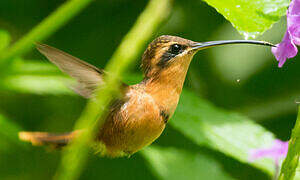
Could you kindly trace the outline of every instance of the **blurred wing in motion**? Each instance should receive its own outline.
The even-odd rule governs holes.
[[[37,49],[44,55],[53,63],[60,68],[60,70],[74,78],[78,81],[78,85],[71,87],[74,91],[82,96],[87,98],[91,97],[99,85],[103,84],[103,71],[94,66],[83,61],[73,56],[62,51],[47,45],[43,44],[37,43]]]

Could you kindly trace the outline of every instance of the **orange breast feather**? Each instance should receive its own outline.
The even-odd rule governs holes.
[[[164,120],[160,114],[160,109],[156,104],[153,98],[149,94],[145,93],[143,89],[134,88],[130,88],[126,94],[124,101],[118,101],[114,106],[107,118],[106,122],[102,127],[100,131],[99,139],[105,146],[105,150],[104,154],[114,157],[133,153],[139,150],[143,147],[150,144],[159,137],[163,130],[165,126]]]

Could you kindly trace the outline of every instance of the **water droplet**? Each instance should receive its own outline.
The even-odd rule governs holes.
[[[244,36],[245,40],[251,39],[255,39],[258,34],[259,36],[259,32],[248,32],[240,31],[240,33]]]
[[[274,9],[270,8],[268,9],[267,9],[263,12],[266,14],[270,14],[274,12],[278,11],[278,8],[272,8]]]
[[[240,8],[241,6],[240,5],[236,5],[236,8]]]
[[[267,15],[271,15],[274,14],[279,11],[279,9],[277,5],[269,3],[267,6],[265,6],[262,12]]]
[[[243,33],[245,41],[246,40],[248,40],[249,36],[249,34],[247,33]]]

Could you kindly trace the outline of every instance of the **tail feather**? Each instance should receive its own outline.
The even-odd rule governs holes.
[[[47,145],[51,145],[55,147],[59,147],[64,146],[66,145],[80,133],[80,129],[76,131],[64,133],[57,133],[39,132],[19,132],[19,138],[24,141],[30,142],[34,145],[38,146]]]

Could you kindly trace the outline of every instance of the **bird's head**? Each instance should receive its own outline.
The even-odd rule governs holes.
[[[148,47],[144,53],[142,58],[142,62],[141,66],[144,72],[146,78],[150,78],[152,77],[159,76],[162,72],[167,71],[173,72],[176,71],[181,71],[186,72],[191,61],[195,53],[199,51],[207,48],[212,47],[229,44],[254,44],[268,46],[275,46],[270,43],[262,41],[246,40],[230,40],[222,41],[200,42],[196,42],[179,37],[166,35],[164,35],[157,38],[150,43]]]

